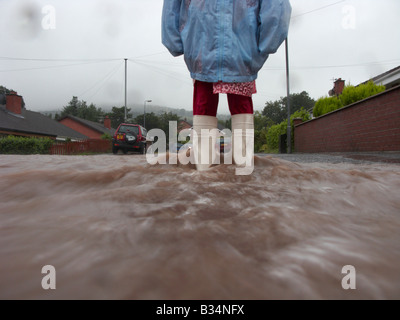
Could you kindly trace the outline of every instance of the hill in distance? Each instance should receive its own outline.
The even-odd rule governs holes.
[[[182,119],[192,120],[193,116],[192,110],[188,110],[181,108],[182,109],[176,108],[172,108],[158,105],[148,104],[146,107],[146,113],[152,113],[159,115],[165,113],[170,113],[178,115]],[[144,105],[135,105],[131,106],[128,106],[128,108],[131,108],[131,114],[135,117],[144,113]],[[56,114],[60,114],[62,112],[62,108],[58,110],[52,110],[44,111],[40,112],[45,115],[50,115],[54,118]],[[111,112],[113,106],[107,105],[99,106],[101,105],[95,107],[101,108],[105,112]],[[224,121],[230,119],[230,115],[219,114],[218,119]]]

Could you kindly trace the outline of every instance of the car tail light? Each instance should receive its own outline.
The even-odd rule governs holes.
[[[126,137],[126,136],[125,132],[124,134],[117,134],[119,133],[115,134],[113,138],[118,141],[124,141]]]

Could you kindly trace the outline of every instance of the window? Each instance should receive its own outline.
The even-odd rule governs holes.
[[[133,126],[124,125],[120,126],[120,127],[118,131],[120,133],[135,133],[133,134],[137,135],[139,134],[139,130],[138,126]]]

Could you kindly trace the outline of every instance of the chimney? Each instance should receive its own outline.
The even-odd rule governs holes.
[[[340,78],[339,79],[335,81],[335,85],[334,89],[337,96],[338,95],[342,94],[343,90],[345,86],[345,81]]]
[[[345,86],[345,81],[340,78],[334,82],[334,87],[333,89],[329,91],[329,95],[332,96],[337,95],[335,96],[341,95]]]
[[[15,114],[21,114],[22,112],[22,96],[16,95],[18,94],[14,91],[11,91],[10,93],[6,95],[6,109],[11,112]]]
[[[111,120],[107,115],[104,120],[104,127],[108,129],[111,129]]]

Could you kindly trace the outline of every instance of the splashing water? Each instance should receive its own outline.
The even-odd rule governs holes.
[[[400,299],[400,166],[394,165],[313,164],[298,164],[270,157],[255,157],[255,170],[251,176],[235,176],[234,166],[221,165],[201,174],[189,166],[160,165],[150,166],[143,155],[118,156],[101,155],[97,156],[0,156],[0,298],[7,299]],[[43,290],[41,268],[52,264],[56,270],[57,290]],[[353,265],[356,270],[356,290],[344,290],[341,284],[344,276],[341,272],[344,265]]]

